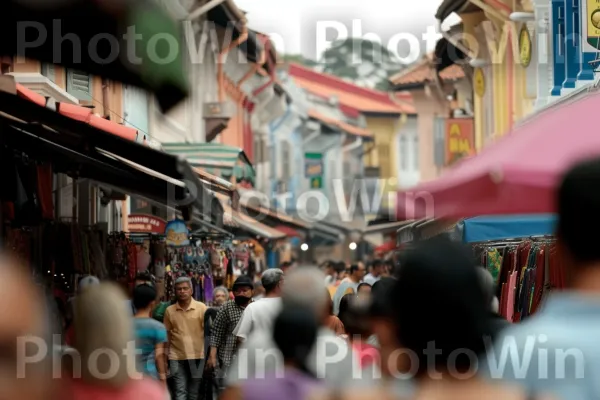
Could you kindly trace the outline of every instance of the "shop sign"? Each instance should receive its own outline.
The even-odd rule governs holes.
[[[531,37],[529,31],[524,24],[521,30],[519,37],[519,41],[520,61],[523,67],[527,68],[530,65],[532,53],[532,44]]]
[[[486,88],[484,72],[481,68],[476,68],[474,71],[473,82],[474,80],[474,90],[477,96],[481,98],[485,95]]]
[[[189,235],[189,230],[186,225],[184,220],[176,219],[167,223],[165,230],[166,242],[168,246],[173,246],[178,247],[187,246],[190,244]]]
[[[128,217],[128,230],[131,232],[147,233],[160,234],[164,234],[166,227],[166,221],[160,218],[151,215],[139,214],[130,214]]]
[[[323,159],[322,154],[318,153],[305,153],[305,177],[310,178],[319,177],[323,175],[324,166],[323,163]]]
[[[583,47],[582,51],[588,53],[599,53],[600,37],[600,5],[597,0],[585,0],[581,2],[582,7],[581,14],[581,19],[582,35],[584,35]]]
[[[446,165],[451,164],[460,159],[471,154],[474,148],[474,124],[472,118],[455,118],[455,119],[446,119]]]
[[[323,187],[323,183],[321,175],[316,177],[311,177],[310,180],[310,185],[311,189],[322,189]]]

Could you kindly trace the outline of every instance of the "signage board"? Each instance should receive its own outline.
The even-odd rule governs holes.
[[[322,189],[323,187],[322,177],[320,176],[316,176],[318,177],[311,177],[310,180],[310,185],[311,189]]]
[[[175,219],[167,223],[165,230],[166,242],[168,246],[172,246],[177,247],[187,246],[190,244],[189,235],[189,230],[183,220]]]
[[[483,72],[482,68],[476,68],[474,71],[473,80],[474,90],[477,96],[481,98],[485,95],[486,88],[484,72]]]
[[[128,217],[128,228],[130,232],[143,233],[164,234],[166,227],[166,221],[160,218],[151,215],[141,214],[130,214]]]
[[[305,177],[310,178],[319,177],[323,175],[324,167],[322,154],[318,153],[305,153]]]
[[[464,157],[469,156],[474,150],[474,125],[473,118],[454,118],[446,120],[446,164],[448,165],[453,163]]]
[[[596,53],[600,52],[600,3],[596,0],[583,0],[581,3],[581,11],[580,9],[581,20],[582,46],[582,52],[587,53]]]

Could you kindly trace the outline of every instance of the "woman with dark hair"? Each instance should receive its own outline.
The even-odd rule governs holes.
[[[372,285],[368,283],[364,282],[363,282],[358,285],[357,290],[357,296],[367,299],[370,299],[370,297],[372,290]]]
[[[329,302],[329,315],[328,320],[326,326],[338,336],[345,335],[345,329],[343,324],[339,318],[333,313],[333,302],[329,296],[329,291],[327,291]]]
[[[283,309],[274,321],[273,330],[273,338],[283,357],[284,365],[283,371],[273,371],[264,377],[258,377],[244,381],[240,388],[226,392],[222,400],[256,400],[273,399],[302,400],[307,399],[313,390],[319,388],[319,382],[312,372],[307,368],[306,359],[316,341],[318,328],[318,322],[311,310],[301,308]]]

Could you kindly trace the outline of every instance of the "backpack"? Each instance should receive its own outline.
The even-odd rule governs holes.
[[[164,316],[167,308],[171,305],[170,302],[161,302],[154,310],[152,314],[152,318],[162,323],[163,323],[164,319]]]

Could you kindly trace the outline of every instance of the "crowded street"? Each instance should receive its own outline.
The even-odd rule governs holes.
[[[600,257],[595,253],[594,209],[600,205],[600,138],[594,130],[600,99],[600,9],[597,2],[580,0],[422,0],[414,3],[385,0],[306,0],[296,3],[278,0],[5,0],[0,25],[5,40],[0,41],[0,293],[6,301],[0,312],[0,400],[583,400],[600,400]]]

